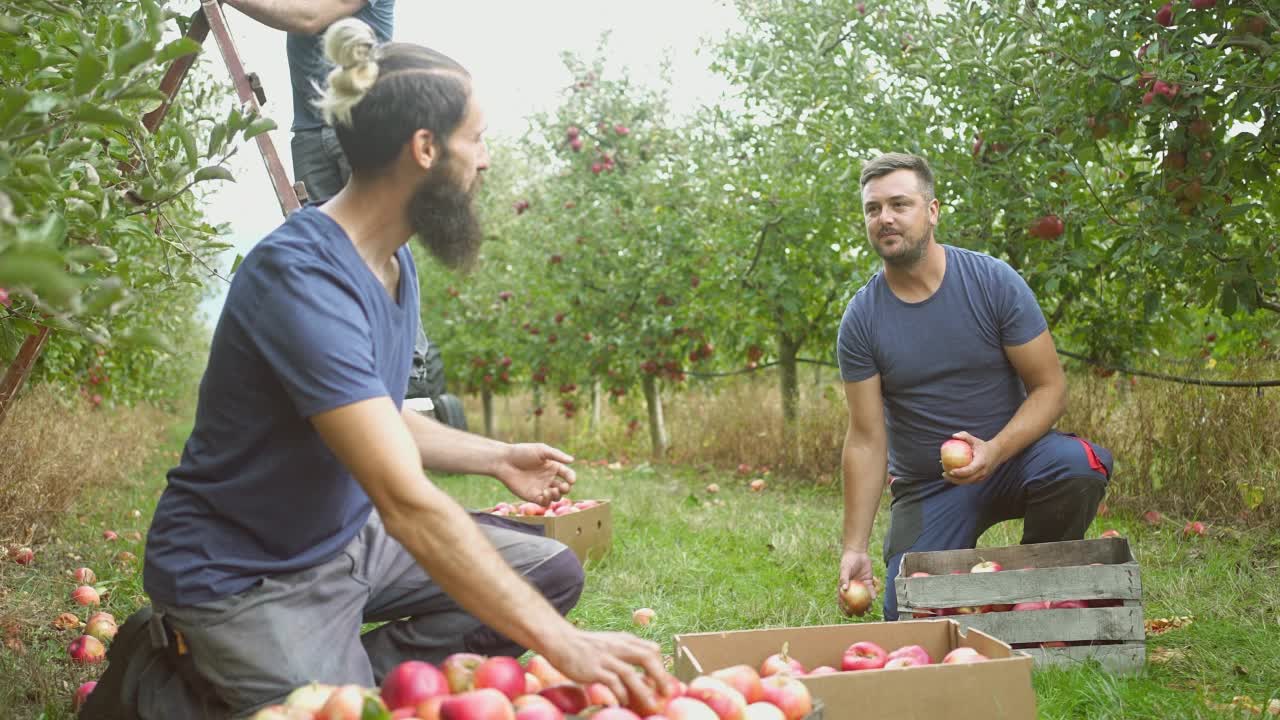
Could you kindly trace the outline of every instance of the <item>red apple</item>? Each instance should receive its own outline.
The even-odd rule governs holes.
[[[72,710],[78,712],[85,702],[90,694],[96,686],[97,681],[89,681],[81,684],[77,689],[73,699]]]
[[[648,626],[653,620],[656,614],[651,608],[639,608],[633,612],[632,619],[634,624],[640,626]]]
[[[943,658],[942,664],[967,664],[987,661],[990,659],[973,648],[967,647],[960,647],[952,650]]]
[[[525,682],[525,688],[524,693],[527,695],[532,695],[536,696],[544,687],[543,683],[536,676],[528,672],[524,672]]]
[[[1014,611],[1025,611],[1050,609],[1050,603],[1046,601],[1039,601],[1037,602],[1021,602],[1014,605],[1012,609]]]
[[[1150,510],[1143,514],[1144,521],[1151,525],[1158,525],[1163,519],[1162,515],[1158,511]]]
[[[1063,600],[1059,601],[1054,601],[1050,602],[1050,609],[1079,609],[1089,607],[1088,602],[1084,600]]]
[[[1167,27],[1171,26],[1174,23],[1172,2],[1167,3],[1158,10],[1155,16],[1155,21],[1162,26]]]
[[[741,664],[711,672],[711,676],[723,681],[743,695],[747,703],[756,703],[763,699],[764,695],[760,676],[756,670],[749,665]]]
[[[1184,536],[1204,536],[1206,533],[1206,527],[1201,521],[1193,521],[1186,524],[1183,529]]]
[[[419,704],[416,709],[416,716],[422,720],[441,720],[441,707],[444,701],[450,697],[449,695],[442,695],[427,700]],[[549,717],[547,718],[539,718],[535,720],[563,720],[563,717]]]
[[[777,674],[804,675],[806,670],[802,664],[787,654],[787,649],[785,645],[781,653],[771,655],[763,661],[759,674],[763,678]]]
[[[887,660],[887,653],[883,648],[874,642],[866,641],[852,643],[844,652],[841,666],[844,671],[854,671],[876,669],[883,667]]]
[[[901,647],[888,654],[888,660],[892,660],[901,657],[913,657],[917,662],[917,664],[924,665],[932,664],[933,660],[927,651],[922,646],[913,644]]]
[[[474,689],[474,675],[477,668],[487,659],[483,656],[472,653],[454,653],[445,658],[441,665],[441,669],[445,675],[451,693],[464,693]]]
[[[1003,566],[999,563],[994,561],[984,561],[974,565],[971,569],[970,573],[982,573],[997,572],[1003,570]]]
[[[1100,538],[1118,538],[1122,537],[1120,533],[1113,529],[1107,529],[1101,533]]]
[[[941,463],[944,471],[948,472],[968,465],[973,460],[973,449],[967,442],[957,439],[950,439],[942,443],[940,451]]]
[[[824,665],[815,668],[809,671],[806,675],[808,677],[818,676],[838,673],[839,671],[833,667]]]
[[[590,705],[585,689],[577,684],[565,683],[544,688],[539,694],[550,701],[560,710],[565,713],[572,714],[579,713]]]
[[[742,720],[747,704],[745,696],[725,681],[711,676],[704,675],[696,678],[690,683],[684,695],[701,701],[713,710],[720,720]]]
[[[569,679],[557,669],[542,655],[535,655],[530,658],[526,665],[527,672],[535,676],[542,684],[544,688],[570,683]]]
[[[95,664],[102,661],[105,655],[105,647],[101,641],[94,637],[87,635],[82,635],[71,642],[68,647],[68,653],[72,660],[79,664]]]
[[[73,579],[82,584],[90,585],[96,581],[96,575],[92,570],[86,567],[80,567],[73,571],[72,575]]]
[[[105,530],[103,533],[103,538],[107,541],[113,541],[118,539],[118,534],[111,530]]]
[[[662,689],[652,677],[645,675],[642,679],[651,692],[649,699],[642,699],[639,694],[633,692],[629,695],[626,707],[644,718],[659,716],[663,709],[671,698],[683,696],[687,686],[677,680],[674,687]]]
[[[525,670],[514,657],[496,656],[486,660],[477,667],[474,673],[473,680],[474,687],[478,689],[492,688],[500,691],[509,698],[514,698],[525,693],[526,687]]]
[[[71,598],[81,606],[98,605],[100,601],[99,593],[93,587],[86,585],[81,585],[71,592]]]
[[[596,712],[591,715],[592,720],[641,720],[640,716],[628,709],[620,707],[607,707]]]
[[[447,697],[440,705],[440,720],[514,720],[515,714],[509,698],[494,688],[485,688]]]
[[[588,701],[589,706],[608,707],[617,707],[621,704],[616,695],[609,687],[601,683],[589,683],[584,687]]]
[[[712,483],[706,486],[706,492],[712,494],[718,493],[720,488],[717,483]]]
[[[110,613],[102,612],[98,612],[89,616],[85,629],[84,634],[92,636],[105,643],[108,642],[115,637],[118,631],[117,623],[114,618]]]
[[[17,563],[21,565],[29,565],[34,559],[34,553],[32,549],[28,547],[21,547],[10,550],[10,557]]]
[[[435,665],[420,661],[407,661],[401,663],[386,675],[380,689],[382,699],[391,710],[416,706],[429,698],[449,694],[450,690],[447,678]]]
[[[847,585],[840,589],[841,598],[846,615],[852,615],[863,616],[871,605],[872,599],[871,591],[859,580],[850,580]]]
[[[812,710],[812,697],[807,687],[796,678],[780,674],[764,678],[762,682],[765,696],[764,701],[778,706],[783,712],[787,720],[803,720]]]
[[[743,475],[749,475],[752,469],[750,465],[744,463],[740,463],[737,469],[738,474]]]
[[[714,711],[704,703],[693,698],[680,696],[670,699],[663,709],[663,715],[670,720],[720,720]]]

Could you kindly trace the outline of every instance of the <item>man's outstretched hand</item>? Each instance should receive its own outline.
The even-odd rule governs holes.
[[[573,461],[573,457],[557,449],[541,443],[511,444],[498,464],[493,474],[517,496],[527,501],[546,505],[569,493],[577,474],[567,465]]]
[[[653,707],[655,701],[654,687],[662,696],[673,694],[676,682],[664,669],[659,645],[623,632],[588,632],[576,630],[571,634],[563,637],[544,653],[552,664],[569,678],[583,685],[599,682],[607,686],[622,703]],[[653,686],[646,682],[646,677],[652,681]]]

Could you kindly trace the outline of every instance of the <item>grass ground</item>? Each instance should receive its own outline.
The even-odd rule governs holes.
[[[677,467],[634,465],[618,470],[582,466],[576,498],[607,497],[615,502],[615,533],[612,554],[589,567],[587,588],[572,618],[586,628],[632,630],[661,643],[668,653],[675,633],[846,622],[833,603],[841,501],[834,488],[786,487],[776,480],[761,494],[748,492],[744,478]],[[1183,539],[1178,522],[1152,528],[1132,518],[1100,518],[1090,536],[1112,526],[1129,536],[1142,565],[1147,618],[1193,616],[1191,625],[1149,638],[1147,671],[1139,678],[1119,679],[1090,667],[1034,675],[1041,717],[1102,719],[1248,717],[1212,707],[1244,695],[1264,708],[1280,691],[1280,538],[1212,527],[1208,538]],[[161,488],[163,474],[188,430],[179,426],[172,434],[170,452],[127,484],[86,491],[75,511],[65,517],[30,567],[0,561],[0,621],[7,647],[0,651],[0,718],[67,718],[73,688],[102,670],[72,666],[64,651],[75,632],[54,630],[50,622],[61,612],[72,611],[70,569],[85,564],[99,573],[98,587],[107,591],[103,606],[121,621],[144,600],[138,563],[113,560],[121,550],[141,556],[143,543],[123,538],[124,531],[143,530]],[[505,497],[495,480],[453,476],[439,481],[468,506],[479,507]],[[1007,545],[1021,534],[1015,523],[994,528],[981,545]],[[633,629],[630,612],[643,605],[657,610],[657,619],[649,628]],[[103,541],[105,528],[122,533],[120,541]],[[710,497],[703,488],[714,481],[722,490]],[[879,619],[878,607],[862,621]]]

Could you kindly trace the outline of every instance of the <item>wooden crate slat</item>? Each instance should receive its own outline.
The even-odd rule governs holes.
[[[996,561],[1009,570],[1027,567],[1046,568],[1102,563],[1108,565],[1130,562],[1134,560],[1128,541],[1123,537],[1047,543],[990,548],[967,549],[905,554],[902,563],[902,576],[921,571],[938,576],[956,570],[968,571],[973,565],[985,560]]]
[[[965,627],[974,627],[1009,644],[1028,642],[1101,640],[1143,641],[1145,637],[1142,608],[1138,607],[1115,607],[1109,608],[1067,609],[988,613],[969,615],[947,616]]]
[[[1097,660],[1107,671],[1117,674],[1135,674],[1141,671],[1145,664],[1145,643],[1123,643],[1115,645],[1095,646],[1076,646],[1060,648],[1030,648],[1019,650],[1033,657],[1036,667],[1055,666],[1069,666],[1083,664],[1090,660]]]
[[[904,609],[976,606],[995,603],[1002,604],[1035,601],[1109,599],[1134,600],[1142,598],[1140,569],[1135,562],[1116,565],[1057,567],[1033,570],[1006,570],[998,572],[957,575],[934,575],[918,578],[900,576],[895,579],[900,612]]]

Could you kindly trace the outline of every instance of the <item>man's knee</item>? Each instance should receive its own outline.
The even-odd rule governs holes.
[[[529,572],[526,577],[548,600],[562,615],[568,613],[577,603],[581,595],[585,582],[585,573],[575,554],[567,547],[561,546],[561,551],[555,554]]]

